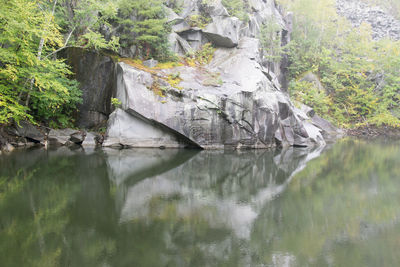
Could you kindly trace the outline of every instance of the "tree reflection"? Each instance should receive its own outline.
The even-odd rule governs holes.
[[[113,239],[93,231],[98,225],[84,225],[76,213],[76,206],[81,206],[79,210],[86,208],[81,204],[90,201],[90,194],[94,190],[98,192],[104,185],[96,181],[100,185],[97,189],[84,186],[91,179],[85,175],[89,173],[87,169],[91,164],[96,165],[96,159],[89,160],[85,155],[68,151],[54,151],[34,150],[28,152],[30,160],[25,164],[17,164],[21,161],[19,153],[2,158],[2,165],[0,177],[0,250],[1,266],[80,266],[85,262],[90,263],[84,266],[98,266],[98,263],[104,262],[104,253],[111,254],[115,249],[115,243]],[[86,194],[83,203],[77,202],[82,194]],[[13,177],[7,176],[13,172],[18,173]],[[25,166],[16,171],[18,165]],[[103,175],[104,181],[108,183],[107,177]],[[79,163],[85,157],[85,164]],[[89,209],[96,209],[96,204]],[[108,197],[101,194],[101,198]]]
[[[379,246],[374,243],[389,230],[397,239],[400,234],[398,225],[400,217],[400,181],[399,177],[400,169],[400,152],[398,144],[370,143],[363,141],[347,140],[337,144],[322,157],[309,163],[306,169],[297,175],[283,196],[276,200],[273,205],[266,206],[254,227],[252,238],[253,246],[262,262],[268,263],[272,260],[273,252],[286,252],[296,257],[297,264],[301,266],[323,266],[327,265],[342,266],[395,266],[400,262],[400,258],[391,246]],[[347,254],[346,249],[352,248],[354,255]],[[383,255],[389,256],[381,261]]]

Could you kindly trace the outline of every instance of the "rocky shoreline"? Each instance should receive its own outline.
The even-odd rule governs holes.
[[[26,122],[21,122],[19,127],[17,124],[9,126],[0,126],[0,152],[11,152],[16,149],[22,148],[41,147],[50,148],[64,146],[72,147],[93,148],[105,146],[105,133],[93,132],[82,129],[53,129],[43,126],[35,126]],[[386,139],[400,139],[400,128],[396,128],[387,126],[383,126],[379,127],[375,126],[365,126],[352,129],[345,129],[339,134],[330,138],[329,141],[333,142],[346,136],[351,137],[367,139],[385,138]],[[133,146],[119,146],[114,148],[120,149],[129,148],[136,148]],[[161,146],[157,148],[165,148],[165,146]]]
[[[28,148],[36,146],[41,146],[46,148],[51,147],[70,146],[93,147],[91,148],[101,146],[104,139],[103,134],[88,131],[80,129],[53,129],[43,126],[36,126],[23,120],[21,123],[7,126],[0,126],[0,152],[10,152],[17,148]]]

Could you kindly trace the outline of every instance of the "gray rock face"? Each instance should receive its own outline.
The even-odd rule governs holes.
[[[281,29],[279,34],[283,46],[290,42],[290,36],[292,28],[292,17],[290,13],[286,14],[279,7],[274,0],[251,0],[247,1],[248,17],[248,21],[241,21],[237,18],[230,15],[220,0],[205,1],[201,0],[183,0],[178,3],[182,3],[182,11],[178,16],[185,19],[172,26],[172,32],[169,37],[170,49],[179,55],[183,56],[191,52],[199,50],[205,43],[210,42],[217,47],[221,47],[232,48],[237,46],[240,39],[245,37],[258,38],[262,24],[270,20],[274,21],[280,25]],[[264,66],[269,68],[268,74],[273,72],[283,91],[287,91],[288,86],[287,75],[289,62],[287,55],[283,55],[279,62],[265,62]],[[187,23],[188,18],[193,15],[211,19],[211,23],[203,29],[192,27]],[[167,1],[167,5],[171,6],[171,2]]]
[[[169,70],[169,73],[179,73],[183,81],[178,85],[184,89],[169,88],[164,98],[150,90],[154,80],[151,74],[136,69],[124,63],[119,63],[117,67],[117,97],[122,103],[122,110],[118,110],[113,113],[109,122],[109,128],[104,146],[120,145],[133,146],[177,146],[178,142],[173,137],[206,149],[221,148],[263,148],[272,147],[279,143],[285,146],[307,146],[315,144],[321,145],[325,143],[321,134],[321,130],[310,123],[304,123],[309,117],[301,118],[285,93],[279,91],[264,73],[260,63],[259,40],[250,38],[243,38],[236,49],[221,48],[217,50],[211,63],[204,69],[185,67],[179,67]],[[218,87],[205,85],[210,76],[219,76],[221,83]]]
[[[149,68],[153,68],[157,66],[158,62],[157,60],[151,59],[149,60],[147,60],[143,62],[143,65]]]
[[[189,53],[193,52],[193,49],[186,40],[181,37],[177,34],[175,33],[171,33],[169,36],[169,40],[171,51],[172,51],[180,55],[185,55]]]
[[[118,51],[119,55],[121,55],[123,57],[134,57],[136,54],[137,50],[137,46],[133,45],[131,45],[127,47],[120,47]]]
[[[189,44],[189,48],[186,48],[186,44],[184,43],[180,40],[178,40],[182,47],[185,51],[195,51],[201,48],[201,46],[208,42],[210,42],[209,41],[202,32],[203,31],[199,28],[191,28],[191,29],[179,33],[179,36]]]
[[[70,139],[71,139],[71,136],[78,132],[77,131],[72,129],[65,129],[59,130],[51,129],[47,137],[48,144],[51,146],[54,145],[67,145],[72,143]]]
[[[5,152],[10,152],[14,150],[14,146],[8,142],[7,138],[3,137],[4,131],[3,133],[3,128],[0,128],[0,156],[2,151]]]
[[[173,148],[184,147],[185,143],[180,143],[175,135],[161,129],[161,125],[154,124],[139,117],[141,115],[132,115],[122,109],[118,109],[111,114],[107,131],[107,138],[102,146],[111,147],[166,147]],[[134,111],[128,109],[128,111],[132,112]]]
[[[213,22],[206,27],[203,31],[208,40],[210,40],[215,46],[220,47],[224,47],[231,48],[237,46],[239,41],[240,27],[242,23],[238,18],[232,17],[217,17],[213,18]]]
[[[83,141],[84,141],[86,136],[86,132],[81,131],[77,131],[79,132],[76,132],[72,134],[70,139],[73,143],[81,145]]]
[[[222,0],[213,0],[211,1],[202,1],[202,8],[204,12],[208,14],[212,17],[228,17],[229,15],[228,11],[226,9],[223,5],[221,1]]]
[[[47,142],[49,146],[67,146],[77,144],[75,145],[80,145],[83,147],[93,147],[93,148],[97,146],[101,140],[100,135],[91,132],[79,131],[71,129],[65,129],[59,130],[51,129],[47,137]]]
[[[45,134],[35,126],[30,123],[26,121],[22,121],[18,124],[20,125],[16,124],[15,125],[12,129],[14,135],[27,138],[31,141],[35,142],[36,143],[43,143],[45,138]]]
[[[115,64],[111,58],[94,52],[90,52],[79,49],[68,49],[66,55],[68,62],[72,67],[73,71],[76,75],[76,79],[80,82],[80,87],[83,94],[83,103],[78,107],[79,113],[77,123],[79,127],[85,128],[89,128],[97,126],[105,122],[111,112],[111,97],[113,93],[114,71]]]
[[[85,148],[86,147],[93,147],[97,146],[99,137],[98,135],[94,133],[89,132],[87,133],[86,134],[85,139],[83,141],[81,145]]]
[[[184,21],[180,23],[172,26],[172,31],[176,33],[179,33],[190,30],[191,28],[189,24],[185,21]]]
[[[391,38],[395,40],[400,40],[400,20],[396,19],[388,12],[377,6],[372,6],[362,2],[355,0],[336,0],[337,10],[339,14],[347,18],[355,27],[359,27],[362,22],[367,22],[372,26],[373,34],[373,39],[381,39],[385,37]]]
[[[168,23],[171,25],[179,24],[179,23],[183,22],[184,19],[176,14],[171,8],[165,7],[166,12],[167,22]]]
[[[306,105],[302,104],[299,105],[301,105],[300,109],[297,109],[296,113],[302,118],[318,128],[321,129],[321,133],[325,140],[328,141],[332,141],[344,135],[344,132],[334,126],[328,121],[318,116],[312,108]]]

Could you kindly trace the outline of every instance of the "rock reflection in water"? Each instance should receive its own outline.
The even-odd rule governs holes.
[[[294,174],[304,168],[306,162],[320,155],[322,148],[312,150],[305,148],[289,148],[282,151],[245,151],[239,152],[203,151],[195,155],[189,152],[184,155],[173,150],[156,152],[147,150],[133,151],[119,151],[107,150],[107,165],[109,170],[110,178],[117,183],[120,202],[122,193],[123,199],[120,214],[120,223],[142,220],[147,222],[161,219],[167,216],[173,216],[172,220],[176,222],[181,220],[192,219],[203,222],[211,229],[224,229],[235,234],[238,239],[249,239],[253,223],[266,203],[282,193],[290,182]],[[167,170],[162,166],[178,166]],[[181,162],[186,155],[187,161]],[[222,239],[218,241],[222,243],[226,240]]]

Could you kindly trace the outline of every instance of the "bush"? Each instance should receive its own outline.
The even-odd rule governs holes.
[[[213,57],[215,50],[211,43],[208,43],[204,45],[203,44],[202,48],[195,52],[190,54],[186,55],[185,59],[188,64],[188,65],[193,67],[197,65],[205,65],[209,63],[210,63],[213,58]]]
[[[111,103],[115,108],[119,108],[122,104],[122,103],[119,99],[115,98],[111,98]]]
[[[200,15],[196,14],[198,15],[193,15],[189,16],[186,20],[188,24],[192,27],[197,27],[203,29],[211,22],[211,18],[206,17],[202,15]]]

